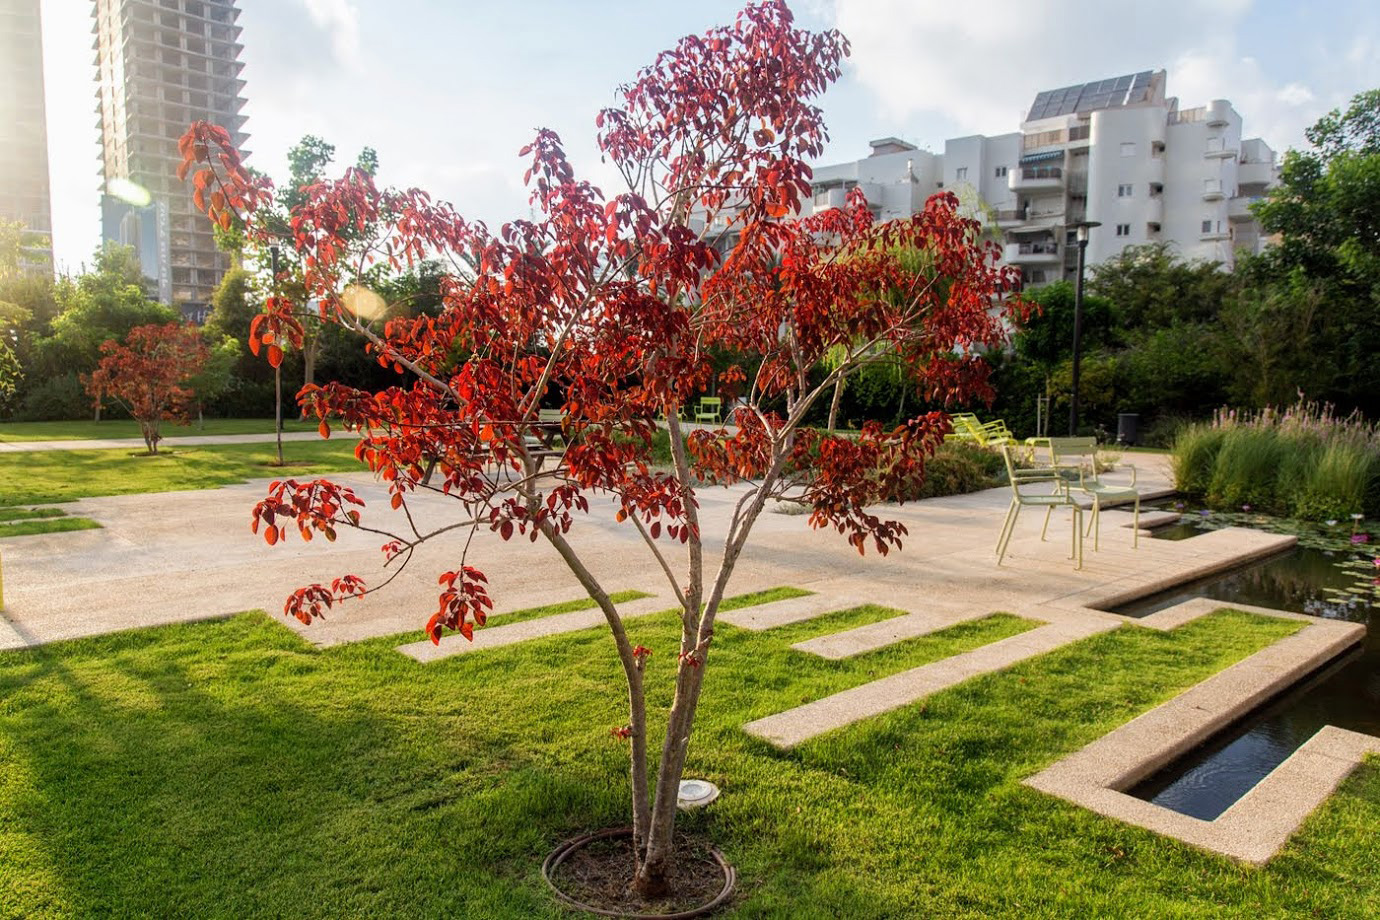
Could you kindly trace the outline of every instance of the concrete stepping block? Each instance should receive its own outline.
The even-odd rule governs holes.
[[[1099,620],[1091,620],[1081,623],[1048,624],[958,655],[889,676],[746,724],[744,731],[784,748],[789,748],[829,732],[912,703],[973,677],[996,671],[1074,641],[1117,628],[1121,624]]]
[[[1178,522],[1181,518],[1181,514],[1177,512],[1154,510],[1142,510],[1139,516],[1140,528],[1150,530]],[[1115,515],[1114,522],[1119,526],[1128,528],[1132,526],[1134,515],[1130,509],[1123,506],[1114,509]]]
[[[439,660],[462,654],[509,645],[525,641],[574,632],[604,625],[608,621],[598,607],[537,618],[501,626],[501,615],[492,619],[493,625],[475,630],[472,642],[457,634],[445,635],[438,644],[425,640],[398,646],[398,651],[423,663]],[[623,619],[635,618],[667,609],[667,602],[663,599],[653,596],[625,602],[617,606]]]
[[[835,592],[822,592],[718,613],[717,620],[734,626],[754,631],[761,631],[813,619],[826,614],[849,609],[875,602],[858,594],[842,594]]]
[[[794,644],[791,648],[830,659],[837,660],[873,651],[903,641],[924,636],[966,622],[986,617],[991,614],[975,610],[964,612],[924,612],[908,613],[834,634],[815,638]]]

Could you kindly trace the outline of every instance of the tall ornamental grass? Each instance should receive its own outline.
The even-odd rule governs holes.
[[[1344,519],[1353,514],[1380,517],[1380,426],[1357,415],[1338,416],[1329,405],[1302,401],[1284,410],[1267,408],[1258,412],[1218,411],[1211,422],[1187,425],[1174,441],[1173,457],[1176,486],[1181,491],[1202,498],[1211,508],[1235,511],[1247,505],[1256,510],[1309,520]]]

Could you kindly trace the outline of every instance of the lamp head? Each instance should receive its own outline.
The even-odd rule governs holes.
[[[1089,240],[1089,230],[1102,225],[1097,221],[1082,221],[1075,225],[1077,243],[1084,244]]]

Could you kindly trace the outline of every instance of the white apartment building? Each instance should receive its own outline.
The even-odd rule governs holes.
[[[1260,139],[1242,139],[1242,118],[1225,99],[1182,110],[1176,98],[1165,96],[1166,73],[1161,69],[1038,93],[1019,132],[994,136],[971,136],[946,140],[942,154],[922,150],[893,137],[872,142],[873,153],[860,161],[817,167],[813,181],[815,209],[841,205],[848,190],[860,186],[879,218],[888,219],[914,214],[931,194],[944,188],[955,192],[967,208],[1002,232],[1005,261],[1020,268],[1028,284],[1037,285],[1073,276],[1077,268],[1073,226],[1084,219],[1102,223],[1090,233],[1087,258],[1093,265],[1131,246],[1164,241],[1183,258],[1213,260],[1231,268],[1238,250],[1258,251],[1263,244],[1260,228],[1247,208],[1276,181],[1275,152]]]

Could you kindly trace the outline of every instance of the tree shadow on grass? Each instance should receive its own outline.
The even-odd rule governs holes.
[[[0,657],[0,742],[15,760],[19,779],[0,789],[0,812],[15,822],[16,837],[56,891],[30,893],[29,906],[63,913],[162,916],[330,916],[363,915],[556,916],[534,870],[553,841],[602,812],[615,824],[622,798],[590,777],[589,766],[553,771],[540,750],[526,748],[495,719],[447,725],[435,710],[437,686],[415,664],[392,652],[352,682],[338,655],[317,650],[261,616],[244,617],[56,645]],[[22,897],[0,885],[0,903]]]

